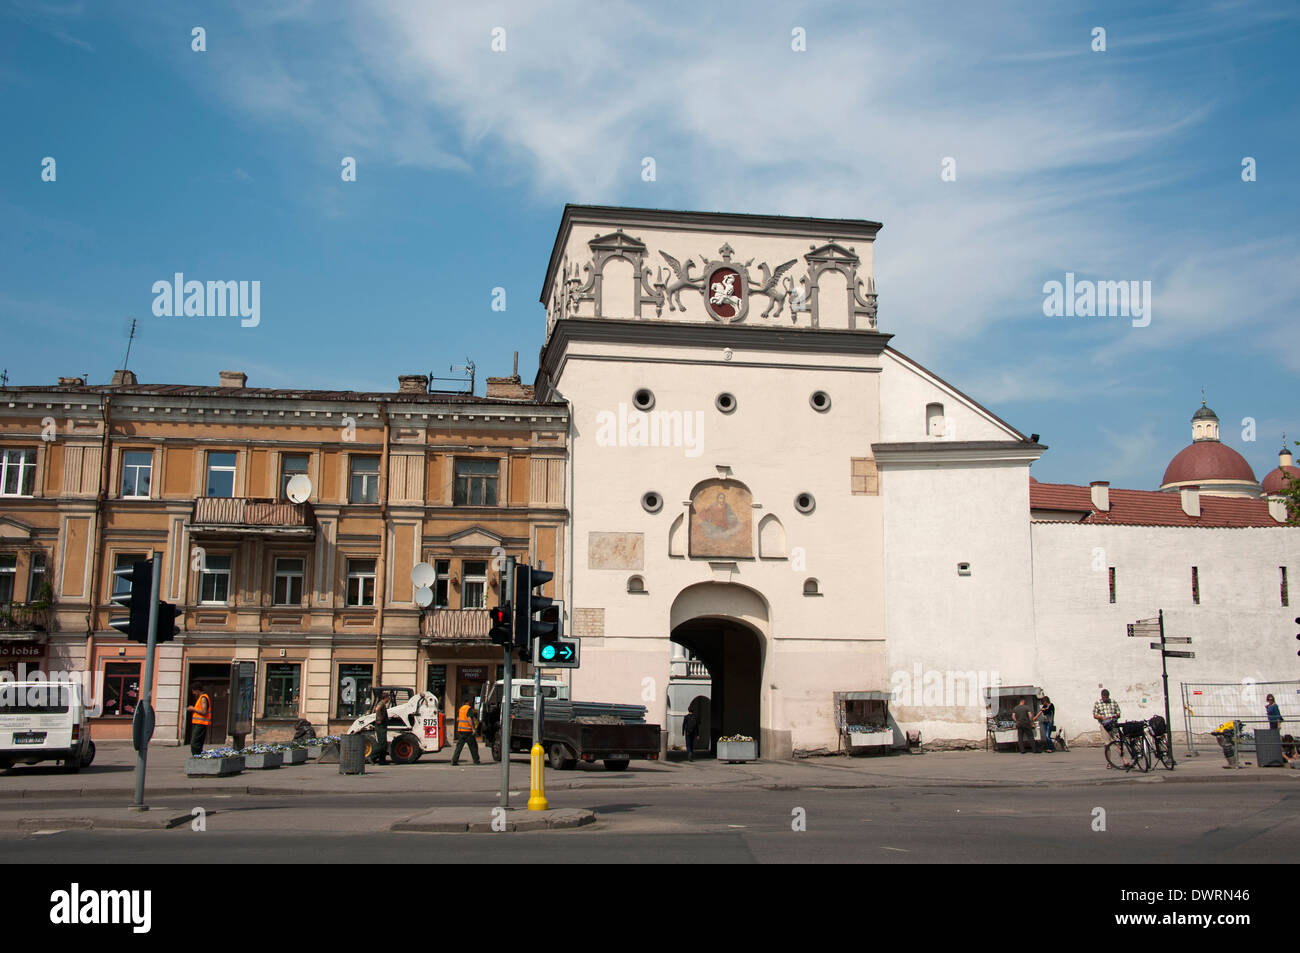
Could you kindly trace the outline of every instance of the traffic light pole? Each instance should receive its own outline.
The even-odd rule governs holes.
[[[541,680],[541,671],[540,638],[536,639],[532,638],[531,615],[531,610],[529,614],[530,629],[529,634],[534,670],[534,701],[533,724],[533,745],[540,745],[542,741],[542,729],[543,707]],[[538,562],[538,569],[544,569],[544,563]]]
[[[158,552],[152,551],[150,559],[152,568],[148,636],[144,677],[138,714],[142,722],[137,737],[138,743],[133,810],[140,811],[149,810],[143,801],[147,761],[148,744],[153,731],[154,720],[151,702],[159,610],[159,600],[162,565]]]
[[[503,672],[503,690],[500,702],[501,715],[499,731],[502,770],[500,803],[503,808],[509,809],[510,744],[511,736],[512,692],[512,662],[513,636],[503,646],[504,663]],[[510,595],[510,599],[514,600],[514,591],[516,564],[516,557],[507,557],[505,577],[502,592]],[[513,604],[510,609],[513,615]]]

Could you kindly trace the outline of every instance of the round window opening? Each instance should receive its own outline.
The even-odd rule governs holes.
[[[657,513],[662,509],[663,503],[661,495],[652,491],[644,494],[641,500],[641,504],[646,511],[650,513]]]
[[[633,396],[633,403],[636,408],[641,411],[647,411],[654,407],[655,399],[653,392],[648,389],[643,388],[636,391]]]
[[[810,403],[814,410],[820,412],[824,412],[828,411],[831,405],[831,400],[829,395],[824,391],[819,390],[812,393],[810,397]]]
[[[811,513],[815,508],[815,499],[811,493],[801,493],[795,497],[795,507],[801,513]]]
[[[735,410],[737,405],[736,399],[732,393],[723,392],[718,395],[715,400],[715,405],[719,411],[725,414],[730,414]]]

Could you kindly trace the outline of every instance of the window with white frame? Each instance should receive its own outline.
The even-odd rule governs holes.
[[[375,606],[376,559],[348,559],[348,565],[346,595],[346,605],[356,607],[364,607]]]
[[[214,452],[207,453],[207,473],[205,491],[205,496],[214,497],[231,498],[234,494],[237,455],[233,452]]]
[[[273,590],[273,604],[278,606],[301,605],[304,582],[305,558],[276,558],[275,563],[275,574]]]
[[[349,500],[353,503],[378,503],[379,457],[371,456],[351,455],[350,459],[351,475]]]
[[[462,608],[471,609],[481,609],[486,607],[487,572],[487,561],[462,561],[463,574],[462,583]]]
[[[34,492],[36,464],[36,451],[32,449],[8,449],[0,453],[0,495],[9,496],[32,496]]]
[[[200,574],[200,583],[199,602],[206,604],[228,604],[230,596],[231,566],[232,559],[231,555],[215,555],[205,554],[204,564]]]
[[[124,498],[149,498],[150,494],[152,463],[153,455],[152,451],[124,451],[122,455],[120,496]]]
[[[143,553],[115,553],[114,558],[114,574],[112,578],[111,591],[112,596],[130,594],[132,584],[130,575],[124,576],[117,575],[117,570],[126,569],[130,570],[134,563],[148,560],[148,556]]]

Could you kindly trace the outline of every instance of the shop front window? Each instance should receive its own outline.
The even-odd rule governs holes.
[[[266,666],[266,697],[264,711],[264,718],[292,718],[297,716],[299,708],[301,666],[297,663],[271,663]]]
[[[339,682],[337,712],[337,717],[341,719],[356,719],[368,709],[369,692],[373,676],[373,664],[339,664]]]
[[[107,662],[104,667],[103,704],[102,715],[107,716],[133,716],[140,698],[141,663],[123,662]]]

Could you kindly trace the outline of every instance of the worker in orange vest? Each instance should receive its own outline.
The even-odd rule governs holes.
[[[197,757],[202,752],[208,728],[211,724],[212,712],[211,697],[198,686],[191,686],[191,697],[196,700],[194,704],[187,707],[185,712],[192,712],[191,721],[191,735],[190,746],[192,755]]]
[[[456,729],[456,743],[451,762],[452,766],[457,766],[460,754],[464,746],[468,744],[473,760],[473,764],[477,765],[481,764],[474,733],[476,720],[471,701],[466,701],[458,711]]]

